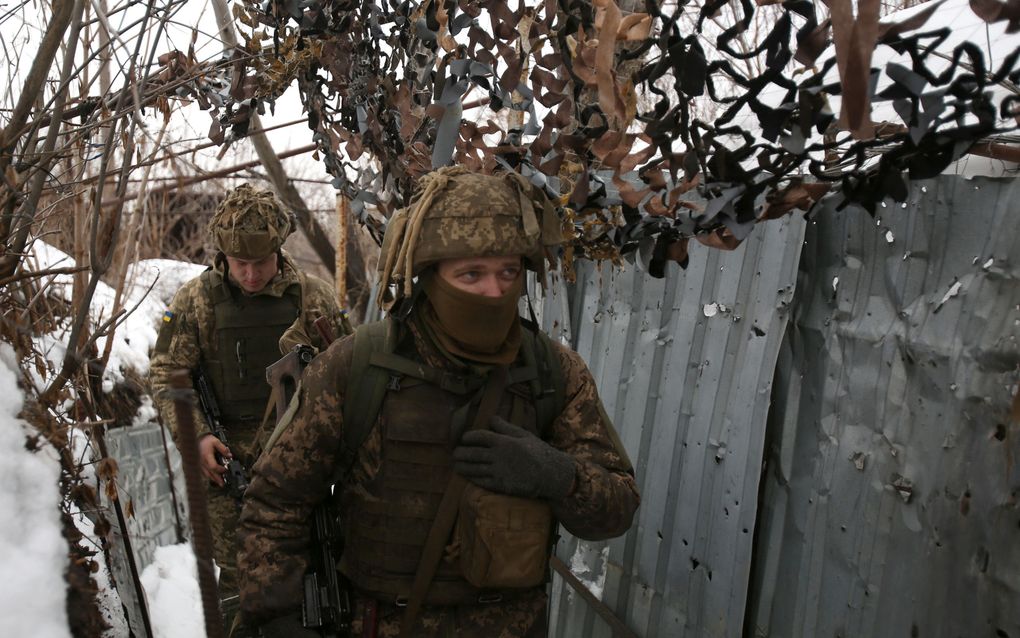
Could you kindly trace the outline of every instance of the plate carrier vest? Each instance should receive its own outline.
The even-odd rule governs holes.
[[[350,473],[356,453],[376,423],[383,438],[381,466],[377,475],[356,489],[337,488],[345,540],[340,569],[360,591],[383,601],[399,601],[408,597],[425,543],[451,474],[453,433],[461,434],[477,408],[485,379],[432,368],[417,360],[412,348],[400,347],[406,329],[393,317],[357,328],[353,356],[343,409],[344,437],[336,478],[340,481]],[[541,437],[564,407],[564,379],[549,337],[526,322],[520,350],[524,365],[512,369],[497,414]],[[452,605],[507,598],[521,591],[480,591],[462,577],[456,564],[442,561],[425,598],[425,605]]]
[[[301,312],[301,284],[297,282],[288,287],[281,297],[260,294],[249,296],[236,292],[218,271],[209,269],[199,275],[208,297],[213,303],[215,322],[212,353],[204,353],[203,365],[208,375],[226,425],[245,423],[257,428],[272,389],[266,381],[265,368],[280,358],[279,339]]]

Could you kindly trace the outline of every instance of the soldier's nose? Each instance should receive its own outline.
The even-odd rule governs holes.
[[[490,277],[482,280],[480,289],[477,294],[488,297],[500,297],[504,292],[497,278],[495,277]]]

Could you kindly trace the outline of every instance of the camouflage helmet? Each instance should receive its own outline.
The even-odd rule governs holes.
[[[507,172],[491,175],[476,173],[463,166],[440,168],[420,178],[415,196],[407,207],[397,212],[388,223],[380,257],[380,280],[386,284],[403,284],[403,295],[410,295],[412,278],[428,266],[442,260],[477,256],[522,255],[528,268],[540,273],[544,272],[544,248],[562,242],[559,220],[552,205],[542,192],[516,173]]]
[[[256,188],[248,184],[242,184],[230,192],[217,208],[208,226],[209,233],[218,249],[228,256],[243,259],[261,259],[277,251],[294,229],[291,216],[271,191]]]

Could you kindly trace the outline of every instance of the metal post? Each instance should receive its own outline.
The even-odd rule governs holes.
[[[219,597],[213,562],[213,544],[207,504],[205,482],[201,470],[198,452],[197,435],[193,413],[196,397],[189,370],[178,370],[171,374],[171,396],[178,425],[179,445],[185,478],[192,530],[192,544],[196,559],[207,638],[224,638],[223,622],[219,607]]]

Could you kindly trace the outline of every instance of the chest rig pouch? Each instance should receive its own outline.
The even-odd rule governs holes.
[[[208,269],[200,276],[208,296],[212,300],[215,318],[215,333],[212,340],[214,350],[206,356],[204,363],[226,423],[249,423],[256,427],[272,391],[265,378],[265,369],[280,358],[278,339],[300,314],[301,302],[301,288],[298,282],[289,287],[281,297],[263,294],[249,296],[231,288],[220,273]]]

